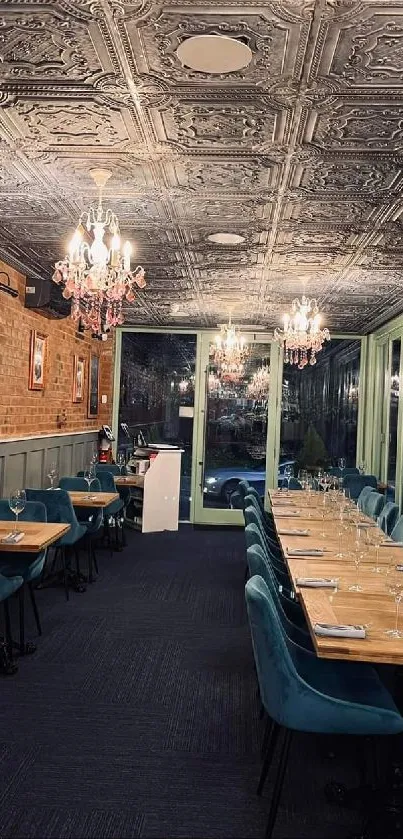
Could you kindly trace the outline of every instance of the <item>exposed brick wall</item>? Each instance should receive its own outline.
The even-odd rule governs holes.
[[[111,422],[113,378],[113,339],[111,335],[105,343],[90,338],[86,331],[84,338],[76,338],[76,326],[69,317],[61,320],[49,319],[39,314],[31,312],[24,307],[25,289],[25,277],[0,261],[0,270],[8,272],[13,287],[18,289],[20,297],[14,298],[0,291],[0,439],[43,433],[68,433],[74,431],[93,430]],[[29,391],[29,361],[31,329],[48,334],[45,389],[41,391]],[[91,353],[100,355],[100,395],[99,416],[94,419],[87,419],[89,357]],[[73,358],[75,354],[86,358],[84,401],[75,405],[72,400],[73,376]],[[62,428],[58,428],[56,419],[64,410],[68,421]],[[101,404],[101,394],[106,394],[109,399],[106,405]]]

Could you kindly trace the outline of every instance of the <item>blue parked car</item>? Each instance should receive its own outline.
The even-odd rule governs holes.
[[[216,499],[221,499],[229,504],[232,493],[236,490],[238,483],[242,480],[247,480],[259,493],[264,494],[265,480],[265,471],[260,465],[255,468],[239,467],[225,467],[206,470],[204,481],[204,494],[209,497]],[[288,460],[279,464],[278,475],[278,480],[284,479],[284,470],[286,466],[291,466],[294,470],[295,464],[295,460]]]

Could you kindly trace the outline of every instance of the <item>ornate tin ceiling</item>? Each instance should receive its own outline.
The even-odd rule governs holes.
[[[76,0],[1,0],[0,15],[0,252],[3,258],[31,273],[50,276],[52,263],[63,255],[80,211],[96,193],[87,171],[100,165],[114,172],[107,189],[108,203],[119,216],[123,233],[137,243],[137,257],[146,269],[148,285],[125,315],[129,323],[215,326],[233,309],[233,318],[244,324],[273,328],[292,299],[304,290],[318,299],[330,330],[365,332],[403,310],[401,266],[403,210],[403,0],[399,3],[292,0],[285,2],[216,0]],[[175,52],[186,39],[200,34],[229,36],[240,40],[253,54],[245,69],[223,74],[197,72],[182,65]],[[245,239],[238,245],[218,245],[207,238],[216,232],[237,233]]]

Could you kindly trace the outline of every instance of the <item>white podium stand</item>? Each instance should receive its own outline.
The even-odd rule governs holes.
[[[150,466],[144,476],[140,475],[133,476],[133,484],[130,476],[127,482],[136,487],[135,494],[129,506],[134,509],[134,517],[127,516],[128,523],[145,533],[156,532],[167,530],[174,531],[178,530],[181,468],[181,461],[182,449],[161,449],[150,447],[145,447],[140,451],[145,457],[156,456],[150,458]]]

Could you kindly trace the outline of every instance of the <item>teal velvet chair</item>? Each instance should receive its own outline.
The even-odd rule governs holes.
[[[310,636],[308,628],[305,623],[305,628],[301,625],[294,623],[288,616],[284,607],[284,597],[282,598],[277,584],[271,573],[262,549],[257,543],[247,548],[247,560],[249,569],[250,577],[259,576],[265,581],[270,591],[273,603],[277,611],[282,626],[285,633],[290,640],[302,647],[306,649],[313,650],[312,642]]]
[[[302,490],[302,485],[298,479],[292,476],[289,480],[289,490]]]
[[[127,476],[127,470],[125,466],[120,469],[119,465],[106,463],[107,464],[100,464],[96,464],[96,469],[97,473],[106,471],[115,476]],[[115,490],[113,491],[118,491],[119,495],[123,502],[125,508],[127,507],[130,501],[131,495],[130,488],[122,486],[117,488],[115,484]]]
[[[244,509],[244,500],[245,496],[251,489],[251,487],[247,480],[241,480],[238,485],[237,488],[231,496],[231,507],[234,509]]]
[[[378,491],[372,486],[364,486],[359,495],[357,501],[357,506],[363,513],[365,505],[367,497],[370,493]]]
[[[398,519],[390,535],[394,541],[401,542],[403,542],[403,515],[398,518]]]
[[[347,474],[343,479],[343,488],[348,490],[351,498],[357,500],[362,490],[366,486],[370,486],[377,489],[377,478],[373,475]]]
[[[93,565],[97,574],[98,572],[98,566],[94,548],[94,538],[101,528],[103,519],[102,508],[90,507],[76,507],[74,508],[78,521],[86,527],[86,535],[88,566],[88,579],[90,583],[93,581]],[[59,481],[59,487],[67,491],[73,491],[86,492],[89,494],[96,493],[101,491],[101,486],[98,479],[93,479],[90,486],[90,493],[88,493],[88,483],[84,478],[78,477],[62,477]],[[81,577],[79,557],[79,553],[77,550],[76,555],[76,567],[78,576]]]
[[[69,524],[70,528],[68,532],[53,544],[56,552],[53,565],[60,553],[62,565],[62,577],[64,585],[66,599],[69,600],[68,575],[68,566],[67,561],[70,557],[72,550],[76,548],[87,532],[87,528],[85,524],[80,523],[77,518],[68,493],[62,489],[47,490],[27,489],[26,494],[28,501],[38,501],[44,504],[46,508],[48,522]]]
[[[115,546],[118,551],[121,548],[118,535],[120,527],[122,531],[122,544],[125,544],[125,539],[123,523],[124,505],[123,500],[120,498],[104,508],[104,522],[107,536],[110,545],[110,539],[109,518],[113,518],[115,525]],[[100,482],[102,491],[112,493],[116,493],[117,491],[113,475],[109,468],[105,469],[103,466],[110,466],[110,464],[101,465],[96,465],[96,475]]]
[[[283,554],[276,535],[272,534],[271,529],[265,526],[262,514],[259,510],[252,497],[246,496],[251,499],[249,504],[244,511],[244,517],[245,525],[252,523],[256,524],[262,532],[262,537],[264,538],[268,551],[273,558],[282,567],[284,564]]]
[[[277,589],[282,608],[290,621],[301,628],[306,630],[306,621],[303,610],[298,600],[296,600],[291,591],[291,582],[286,569],[284,566],[284,582],[279,579],[279,574],[274,572],[273,566],[269,557],[260,532],[255,524],[250,524],[245,529],[246,550],[257,545],[264,557],[267,567],[267,572],[270,574]]]
[[[379,515],[378,521],[378,525],[387,535],[391,534],[397,522],[399,514],[399,509],[398,505],[391,501],[388,501],[384,506]]]
[[[43,634],[34,591],[34,584],[41,576],[46,561],[46,550],[36,554],[25,552],[0,552],[0,574],[8,578],[12,578],[17,575],[22,578],[24,584],[19,590],[19,612],[20,634],[19,645],[21,654],[32,651],[32,645],[25,645],[25,587],[28,588],[37,629],[39,635]],[[19,520],[23,526],[23,522],[47,522],[46,508],[41,502],[28,502],[23,511],[19,515]],[[14,521],[15,517],[6,500],[0,500],[0,520]]]
[[[24,582],[22,575],[6,576],[0,575],[0,600],[3,604],[5,629],[5,649],[1,656],[1,670],[4,675],[12,675],[17,671],[17,667],[13,659],[13,646],[9,605],[9,598],[15,593],[19,591],[23,588]]]
[[[262,703],[272,723],[258,788],[260,795],[273,758],[275,746],[281,733],[279,762],[271,800],[265,839],[271,839],[276,819],[293,732],[298,731],[315,733],[371,736],[400,734],[403,730],[403,720],[391,696],[381,682],[375,670],[369,665],[320,660],[308,651],[288,643],[265,581],[259,576],[254,576],[246,583],[245,592],[254,656]]]
[[[368,494],[365,500],[363,512],[367,515],[371,517],[376,521],[384,506],[386,501],[385,496],[377,492],[373,492]]]

